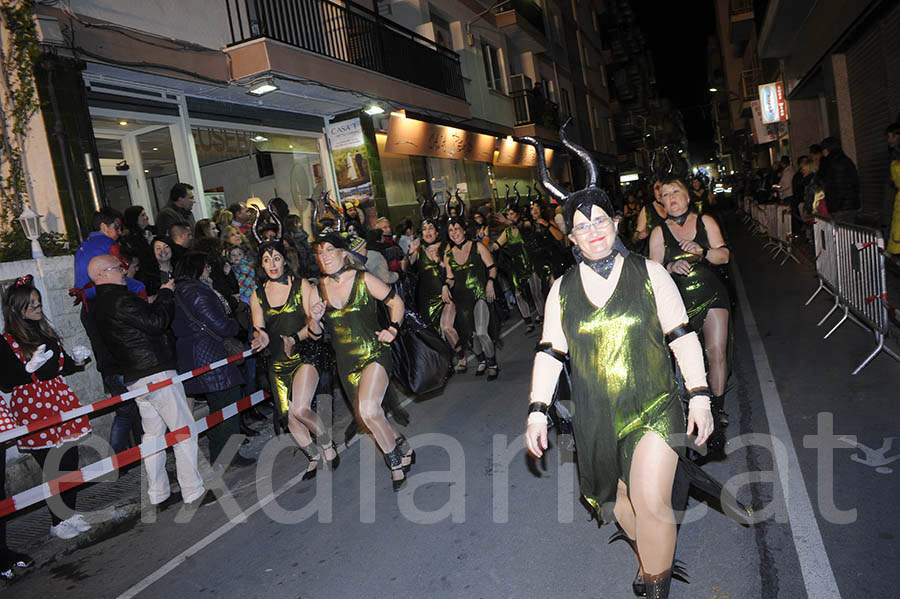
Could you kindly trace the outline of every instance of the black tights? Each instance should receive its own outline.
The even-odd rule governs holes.
[[[45,469],[45,464],[50,456],[51,452],[58,452],[58,448],[29,450],[29,452],[38,463],[41,469],[44,482],[48,482],[67,472],[78,470],[79,459],[78,446],[74,445],[64,451],[59,460],[58,472],[50,472]],[[68,510],[76,511],[76,499],[78,491],[78,486],[63,491],[60,495],[61,500]],[[51,515],[52,526],[58,525],[63,519],[58,516],[47,502]],[[51,466],[56,457],[51,461]]]

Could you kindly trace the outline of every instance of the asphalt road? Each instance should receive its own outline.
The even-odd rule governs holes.
[[[525,456],[522,439],[535,335],[525,336],[520,326],[509,330],[500,356],[501,376],[493,383],[470,374],[453,376],[443,396],[408,405],[412,420],[405,432],[419,455],[405,490],[393,494],[387,469],[367,437],[343,450],[341,468],[311,481],[299,481],[306,460],[283,450],[272,463],[266,448],[259,469],[248,469],[231,486],[243,515],[229,520],[221,503],[202,507],[192,516],[173,505],[153,523],[133,522],[94,544],[63,556],[0,591],[8,597],[131,597],[483,597],[628,597],[636,563],[624,543],[606,544],[613,526],[598,527],[579,500],[572,454],[554,444],[545,461],[536,463]],[[721,481],[729,481],[740,498],[772,517],[746,529],[694,499],[680,532],[676,557],[686,564],[692,583],[673,583],[672,598],[896,597],[890,574],[897,564],[897,476],[890,466],[855,461],[867,456],[862,450],[835,449],[830,467],[813,445],[824,413],[832,413],[835,435],[856,435],[858,442],[875,449],[898,431],[895,402],[900,369],[889,357],[879,357],[857,378],[848,374],[871,348],[871,336],[848,323],[826,342],[815,324],[828,308],[822,297],[804,309],[803,303],[816,285],[810,266],[777,265],[760,254],[761,242],[732,227],[730,244],[737,258],[739,308],[735,316],[735,362],[726,406],[731,415],[729,457],[705,467]],[[844,510],[856,509],[853,522],[840,524]]]

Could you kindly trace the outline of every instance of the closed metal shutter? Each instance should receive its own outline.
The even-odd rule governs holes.
[[[855,41],[847,52],[847,66],[850,88],[856,151],[856,159],[860,180],[861,209],[874,217],[881,212],[886,182],[889,178],[889,166],[885,128],[897,119],[900,108],[900,4],[890,10]]]

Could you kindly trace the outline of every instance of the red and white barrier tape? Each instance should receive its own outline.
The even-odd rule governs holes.
[[[242,353],[233,355],[223,359],[171,378],[149,384],[140,388],[71,410],[59,413],[49,418],[19,426],[4,432],[0,433],[0,444],[82,416],[93,413],[171,385],[177,382],[182,382],[252,355],[254,353],[251,348]]]
[[[104,459],[17,494],[0,502],[0,518],[45,500],[64,491],[92,481],[128,465],[173,446],[189,438],[194,437],[240,412],[260,403],[270,396],[264,391],[257,392],[223,408],[194,423],[170,432],[161,437],[157,437]]]

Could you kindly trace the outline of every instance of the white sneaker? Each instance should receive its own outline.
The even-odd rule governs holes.
[[[91,529],[92,525],[86,521],[82,514],[74,514],[68,521],[81,533],[85,532]]]
[[[78,536],[80,532],[70,520],[65,520],[50,528],[51,535],[61,539],[70,539]]]

